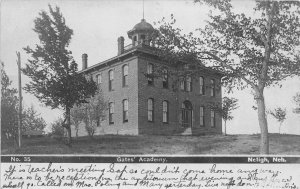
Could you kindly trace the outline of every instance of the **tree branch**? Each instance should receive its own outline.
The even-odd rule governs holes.
[[[213,59],[219,62],[221,65],[222,66],[232,71],[237,73],[237,77],[238,76],[241,78],[248,84],[253,88],[255,89],[257,86],[252,82],[248,79],[242,74],[235,69],[231,66],[227,64],[217,56],[213,54],[210,52],[205,51],[200,53],[206,54],[212,57],[212,59]]]

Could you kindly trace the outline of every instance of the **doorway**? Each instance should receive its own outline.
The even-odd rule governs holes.
[[[182,104],[181,115],[182,113],[182,126],[185,127],[192,127],[192,106],[191,102],[186,100]]]

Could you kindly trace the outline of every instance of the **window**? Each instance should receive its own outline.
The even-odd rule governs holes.
[[[183,92],[185,89],[185,82],[184,78],[181,78],[180,81],[180,88]]]
[[[204,88],[205,90],[204,83],[204,78],[203,77],[199,77],[199,84],[200,88],[199,91],[200,95],[204,95],[205,93]]]
[[[151,98],[149,98],[148,101],[148,121],[151,121],[152,123],[153,119],[154,115],[153,116],[154,109],[154,105],[153,101],[155,101]]]
[[[124,65],[122,68],[122,73],[123,77],[122,81],[123,79],[123,87],[128,86],[128,65]]]
[[[168,101],[163,101],[163,123],[168,123],[169,117],[168,113],[169,113],[168,109],[169,109]]]
[[[148,83],[149,85],[153,85],[154,84],[153,73],[153,64],[149,63],[147,65],[147,73]]]
[[[202,126],[203,128],[204,124],[204,107],[202,106],[200,106],[200,126]]]
[[[98,74],[96,77],[97,81],[97,84],[101,84],[102,82],[102,74]]]
[[[211,117],[210,115],[211,119],[211,127],[215,127],[215,111],[213,110],[211,110]]]
[[[186,79],[186,91],[188,92],[192,91],[192,78],[189,76],[187,76]]]
[[[167,69],[163,69],[163,88],[168,88],[168,70]]]
[[[109,73],[109,91],[112,91],[113,89],[113,81],[114,77],[113,74],[113,70],[110,70]]]
[[[123,122],[128,122],[128,101],[129,100],[125,99],[123,101]]]
[[[211,95],[212,97],[215,96],[215,80],[213,79],[210,80],[211,88]]]
[[[113,119],[114,109],[114,104],[115,103],[111,102],[109,104],[109,124],[113,124],[114,123]]]
[[[134,36],[133,39],[133,44],[135,47],[138,43],[137,40],[137,36]]]
[[[145,35],[141,35],[141,43],[144,43],[145,41]]]

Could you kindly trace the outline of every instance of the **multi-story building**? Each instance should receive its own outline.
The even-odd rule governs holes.
[[[221,103],[221,90],[220,85],[222,74],[209,68],[203,66],[197,77],[192,77],[188,75],[182,78],[178,78],[168,73],[182,68],[168,65],[158,56],[156,56],[151,45],[155,29],[142,18],[141,22],[135,25],[132,30],[128,31],[128,36],[131,41],[130,45],[124,47],[124,37],[118,37],[118,55],[105,61],[101,62],[90,67],[87,66],[87,54],[82,55],[82,73],[89,77],[93,78],[101,88],[105,99],[109,101],[109,106],[106,118],[97,129],[96,134],[126,134],[130,135],[149,134],[176,135],[177,134],[193,134],[197,135],[207,133],[222,133],[222,122],[221,117],[208,107],[208,103]],[[162,69],[162,77],[151,77],[157,68]]]

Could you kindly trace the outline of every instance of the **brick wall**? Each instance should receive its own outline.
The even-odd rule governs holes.
[[[95,135],[108,134],[126,134],[130,135],[145,134],[161,134],[165,135],[188,134],[192,134],[199,135],[207,133],[222,133],[222,120],[220,116],[216,114],[215,128],[210,126],[210,110],[208,106],[209,102],[217,102],[221,103],[221,88],[216,86],[216,93],[215,97],[210,97],[210,79],[214,78],[217,86],[220,82],[220,78],[205,71],[199,74],[204,77],[205,95],[199,95],[199,78],[193,78],[192,83],[192,92],[179,91],[181,89],[174,90],[173,85],[176,78],[169,77],[169,89],[163,89],[162,78],[154,78],[154,86],[149,86],[145,73],[147,73],[147,63],[154,63],[154,70],[156,64],[161,64],[161,62],[142,55],[137,56],[133,56],[124,60],[120,60],[112,65],[108,64],[97,70],[90,73],[88,77],[92,76],[95,82],[97,80],[96,76],[100,73],[102,74],[102,82],[100,85],[105,98],[110,102],[114,102],[114,116],[113,118],[114,124],[109,124],[108,115],[108,110],[106,119],[102,122],[100,127],[97,127]],[[191,101],[193,108],[192,128],[183,128],[181,125],[181,109],[182,103],[186,100]],[[148,121],[148,106],[147,102],[149,98],[154,98],[154,119],[152,123]],[[122,101],[128,98],[129,106],[129,117],[128,122],[123,123],[123,116]],[[163,123],[163,104],[164,99],[169,102],[169,119],[168,123]],[[128,72],[128,86],[123,88],[122,77],[122,68],[126,63],[129,67]],[[109,70],[114,70],[113,90],[109,91],[108,86]],[[200,128],[200,106],[204,106],[205,125]],[[80,131],[80,135],[87,135],[82,122]]]
[[[207,106],[209,102],[221,102],[221,90],[216,90],[216,94],[215,97],[210,97],[210,90],[209,86],[211,78],[215,79],[217,87],[220,82],[220,78],[215,77],[205,72],[201,73],[205,80],[204,80],[206,88],[205,95],[199,95],[199,80],[193,77],[192,88],[192,92],[186,92],[178,90],[174,91],[171,86],[175,78],[169,78],[169,89],[164,89],[162,85],[162,78],[154,78],[154,85],[148,85],[147,77],[143,74],[147,72],[147,64],[150,63],[154,64],[154,70],[155,68],[155,64],[161,64],[158,61],[144,57],[139,57],[138,64],[138,84],[139,88],[138,93],[139,130],[139,134],[161,134],[165,135],[178,134],[194,134],[198,135],[208,133],[222,133],[222,120],[220,116],[216,114],[216,126],[212,128],[210,125],[210,110]],[[193,104],[193,115],[192,128],[183,128],[181,125],[181,103],[188,99]],[[154,122],[148,122],[147,102],[148,98],[154,98]],[[162,103],[166,99],[169,103],[169,123],[167,124],[162,122],[163,118]],[[199,117],[200,113],[200,106],[206,106],[204,115],[205,119],[205,123],[204,127],[200,127]]]
[[[106,66],[102,69],[95,71],[90,74],[95,82],[97,79],[97,75],[101,73],[102,75],[102,83],[99,85],[103,93],[105,99],[109,102],[114,102],[114,111],[113,118],[114,124],[109,124],[108,109],[106,113],[106,119],[101,122],[101,126],[97,128],[96,135],[107,134],[137,135],[138,133],[138,96],[138,88],[137,83],[138,79],[137,74],[137,57],[133,57],[123,61],[117,62],[110,66]],[[126,63],[129,67],[128,72],[128,86],[123,88],[122,77],[122,68]],[[128,112],[129,113],[128,122],[123,123],[123,108],[122,101],[127,98],[129,107]],[[109,76],[108,74],[109,70],[113,70],[114,74],[113,86],[113,90],[109,92],[108,86]],[[82,127],[84,128],[84,123]]]

